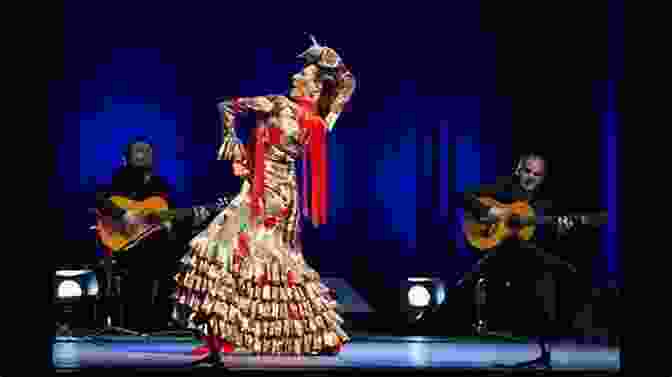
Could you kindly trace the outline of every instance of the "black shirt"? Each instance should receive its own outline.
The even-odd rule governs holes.
[[[97,193],[97,207],[115,217],[122,217],[125,211],[115,205],[109,198],[112,196],[123,196],[133,200],[141,201],[153,196],[159,196],[168,202],[170,208],[174,208],[171,198],[172,189],[165,179],[159,176],[152,175],[147,183],[145,177],[144,172],[136,169],[126,167],[117,170],[113,175],[112,181],[111,185],[104,186],[99,189]]]

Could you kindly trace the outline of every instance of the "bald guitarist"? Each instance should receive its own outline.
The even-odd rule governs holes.
[[[134,331],[145,332],[164,330],[171,319],[173,303],[170,297],[173,287],[172,277],[178,267],[178,261],[192,235],[192,228],[204,223],[212,214],[204,207],[197,207],[175,212],[175,217],[169,220],[163,220],[163,230],[138,243],[130,250],[119,252],[110,247],[106,248],[106,266],[110,268],[109,262],[113,253],[119,256],[116,261],[129,271],[123,282],[122,294],[121,298],[125,305],[124,327]],[[99,188],[97,195],[97,210],[100,215],[117,222],[121,228],[140,222],[141,218],[133,212],[121,207],[111,199],[120,197],[138,203],[154,197],[166,202],[169,208],[174,208],[171,196],[172,189],[165,179],[153,173],[153,148],[149,139],[140,137],[129,143],[123,154],[124,165],[114,173],[111,185]]]
[[[487,276],[494,278],[500,277],[519,287],[528,287],[525,301],[534,307],[525,307],[525,312],[541,306],[540,315],[534,316],[537,321],[530,321],[535,327],[530,329],[533,335],[539,336],[540,356],[533,360],[513,365],[510,367],[529,367],[550,368],[551,352],[548,342],[557,327],[555,304],[555,289],[557,272],[564,270],[574,271],[572,266],[558,258],[541,250],[531,239],[524,241],[517,237],[510,237],[502,240],[486,251],[477,265],[477,269],[466,280],[473,283],[478,274],[487,271]],[[513,203],[526,203],[537,210],[544,206],[542,202],[538,201],[536,195],[547,174],[545,158],[535,154],[521,156],[512,177],[501,178],[496,184],[482,186],[464,193],[465,218],[470,217],[485,224],[493,224],[512,216],[512,209],[505,205]],[[559,234],[565,234],[576,224],[571,217],[559,217],[550,225]],[[505,204],[500,206],[493,203]]]

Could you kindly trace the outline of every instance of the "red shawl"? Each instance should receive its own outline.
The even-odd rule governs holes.
[[[304,148],[304,176],[303,199],[304,215],[307,211],[308,194],[306,161],[310,159],[311,171],[311,200],[311,211],[310,216],[315,227],[327,223],[327,192],[328,186],[327,173],[327,148],[326,135],[327,129],[325,121],[320,117],[317,111],[317,101],[309,97],[294,98],[299,106],[298,120],[300,126],[307,135],[309,142]],[[260,125],[255,131],[248,146],[248,152],[253,162],[254,180],[251,194],[252,206],[252,221],[263,215],[263,201],[265,162],[264,153],[268,145],[280,143],[280,130],[276,128],[269,128]],[[237,101],[234,101],[234,106],[237,106]]]

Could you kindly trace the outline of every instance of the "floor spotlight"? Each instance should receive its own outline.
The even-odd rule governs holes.
[[[427,307],[430,303],[431,297],[429,291],[424,286],[420,285],[414,285],[409,289],[408,294],[408,301],[410,306],[416,308],[420,308]]]
[[[54,280],[54,303],[57,310],[57,323],[72,328],[76,326],[87,327],[92,326],[96,319],[96,303],[99,296],[99,287],[95,272],[87,269],[79,269],[63,268],[55,271],[53,276]]]
[[[69,299],[79,297],[81,297],[83,292],[80,285],[77,281],[71,280],[65,280],[60,282],[57,289],[57,297],[60,299]]]
[[[443,281],[437,278],[419,277],[409,278],[403,282],[401,291],[402,295],[401,307],[402,311],[407,313],[408,322],[414,323],[420,321],[427,313],[435,311],[445,300],[445,285]]]

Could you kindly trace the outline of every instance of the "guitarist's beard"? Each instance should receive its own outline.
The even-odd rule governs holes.
[[[527,191],[533,191],[536,187],[536,182],[531,178],[524,178],[522,184],[523,188]]]

